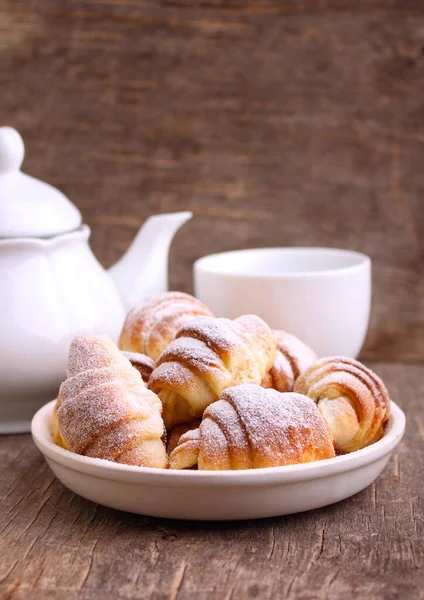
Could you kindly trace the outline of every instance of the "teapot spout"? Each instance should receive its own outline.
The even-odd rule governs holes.
[[[194,215],[191,211],[182,212],[151,216],[141,228],[124,256],[114,265],[109,269],[109,273],[116,286],[127,311],[142,300],[162,293],[168,290],[168,258],[169,248],[173,238],[178,229]]]

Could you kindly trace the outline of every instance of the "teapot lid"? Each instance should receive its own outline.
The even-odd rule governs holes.
[[[0,238],[35,237],[48,237],[72,231],[80,226],[82,221],[81,214],[62,192],[48,184],[21,172],[20,168],[23,161],[25,150],[22,138],[16,130],[10,127],[0,127]]]

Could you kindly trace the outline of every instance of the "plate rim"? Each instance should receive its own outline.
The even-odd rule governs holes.
[[[353,471],[376,461],[389,454],[400,442],[404,433],[406,420],[404,412],[391,400],[391,417],[382,438],[377,442],[350,454],[308,463],[256,469],[209,471],[175,470],[134,466],[116,463],[103,459],[88,457],[74,453],[55,444],[51,437],[51,414],[56,400],[52,400],[40,408],[33,417],[31,424],[31,432],[34,442],[45,458],[74,471],[104,479],[132,483],[143,483],[143,485],[184,486],[202,486],[243,487],[267,485],[278,485],[324,478],[343,472]]]

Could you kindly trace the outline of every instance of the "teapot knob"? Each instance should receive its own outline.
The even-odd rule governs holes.
[[[23,162],[25,151],[23,139],[19,133],[15,129],[5,126],[0,128],[0,174],[10,173],[19,170]]]

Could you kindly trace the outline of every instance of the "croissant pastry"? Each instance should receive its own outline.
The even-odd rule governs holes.
[[[150,376],[154,369],[155,365],[154,361],[151,358],[144,354],[133,352],[123,352],[124,356],[129,360],[132,366],[138,370],[144,382],[148,383]]]
[[[153,299],[149,302],[136,307],[127,315],[119,340],[119,347],[123,350],[146,354],[155,361],[174,338],[176,333],[184,323],[198,316],[213,316],[209,309],[193,296],[180,292],[169,292]]]
[[[334,457],[334,450],[331,433],[325,421],[312,401],[306,397],[296,393],[282,393],[255,385],[246,384],[226,389],[221,395],[219,400],[208,407],[205,411],[199,428],[183,434],[170,457],[170,469],[186,469],[197,465],[199,470],[225,470],[246,469],[281,466],[314,461]]]
[[[61,385],[53,416],[53,431],[56,443],[76,453],[126,464],[162,468],[167,468],[167,458],[165,448],[161,438],[164,432],[164,427],[161,415],[161,403],[158,397],[145,386],[140,374],[107,336],[85,336],[79,335],[71,342],[68,364],[68,377]]]
[[[292,391],[296,379],[312,364],[318,359],[313,350],[303,342],[293,335],[281,330],[274,330],[273,333],[276,339],[277,345],[276,359],[272,367],[265,376],[262,382],[262,386],[266,388],[272,388],[282,392],[287,392]]]
[[[296,381],[294,391],[308,396],[316,403],[321,413],[327,422],[333,434],[336,450],[341,453],[347,453],[368,446],[382,437],[384,425],[390,416],[390,397],[384,384],[378,376],[362,364],[354,359],[342,357],[329,357],[320,360],[306,370]]]
[[[253,383],[260,384],[265,374],[270,368],[275,360],[276,346],[275,338],[267,324],[255,315],[247,315],[234,320],[222,318],[199,317],[184,325],[178,332],[175,339],[160,356],[149,381],[149,387],[158,394],[163,404],[163,418],[167,429],[201,416],[207,406],[218,399],[220,394],[225,388],[242,383]]]
[[[187,423],[184,423],[176,426],[172,429],[168,431],[167,436],[167,450],[168,456],[175,449],[181,436],[191,430],[198,428],[201,422],[201,419],[195,419]]]

